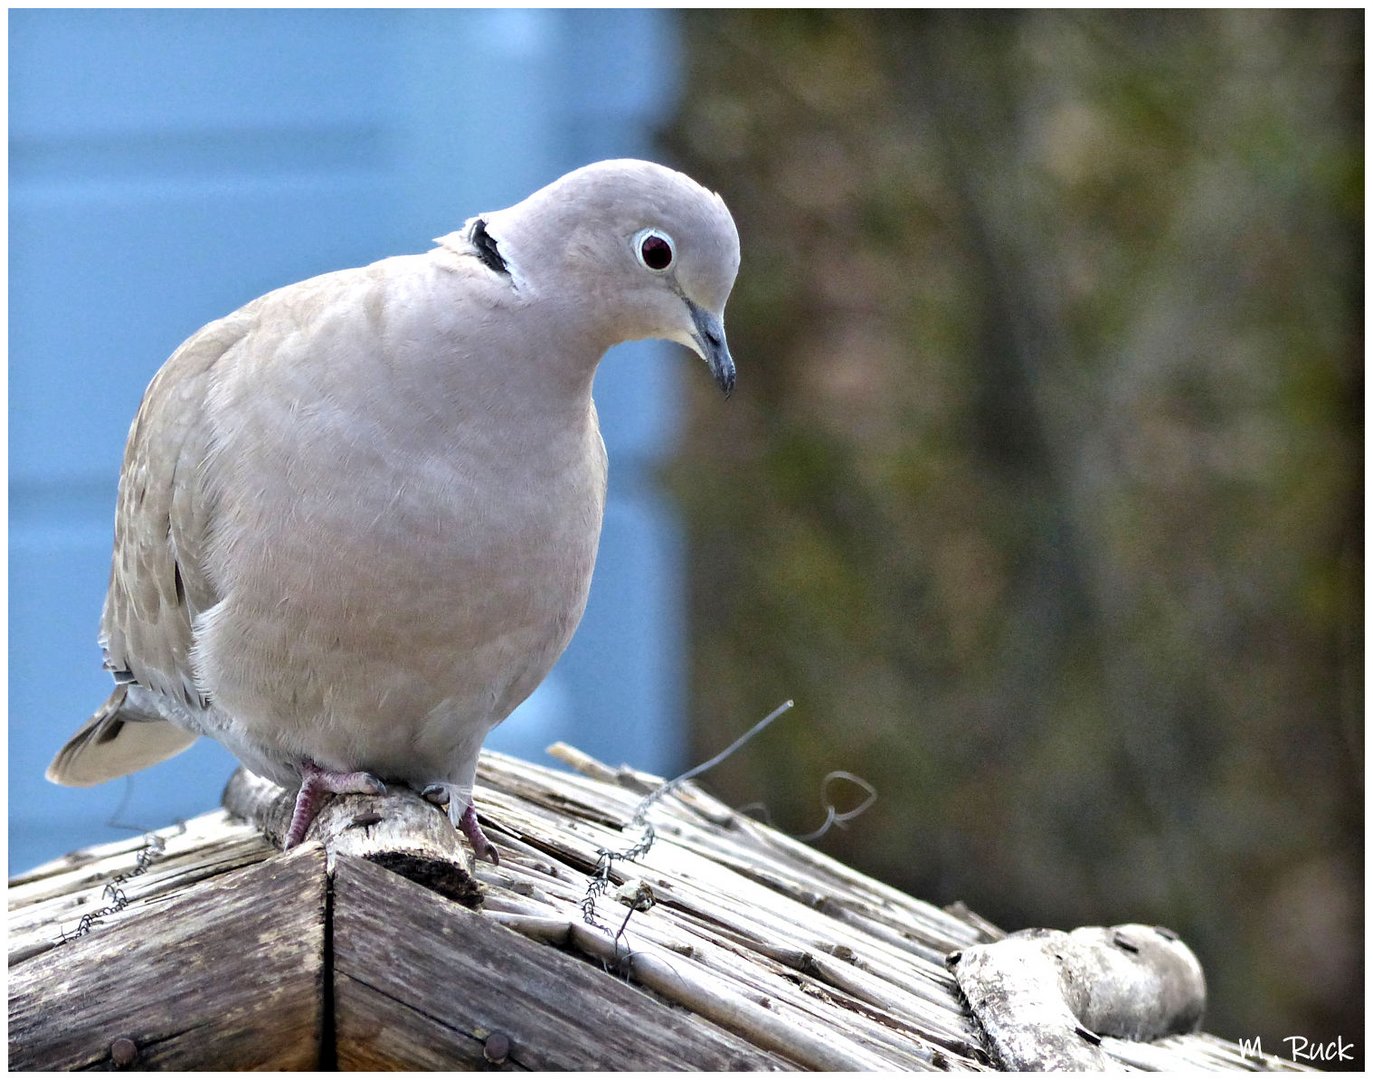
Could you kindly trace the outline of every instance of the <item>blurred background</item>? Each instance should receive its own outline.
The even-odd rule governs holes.
[[[816,846],[935,904],[960,900],[1009,929],[1134,921],[1171,925],[1200,955],[1210,983],[1208,1030],[1284,1052],[1286,1036],[1350,1041],[1363,1061],[1363,16],[1361,12],[20,12],[10,13],[11,869],[103,837],[112,814],[146,827],[212,806],[231,763],[209,746],[123,784],[74,793],[42,784],[41,767],[108,689],[95,645],[121,444],[144,384],[194,328],[280,283],[409,249],[590,159],[632,153],[673,163],[725,195],[742,233],[743,263],[727,321],[741,386],[727,405],[680,349],[638,345],[611,355],[596,383],[612,464],[612,505],[587,620],[551,680],[493,742],[535,759],[558,736],[609,760],[667,772],[714,752],[786,697],[798,707],[704,781],[719,795],[799,834],[823,821],[826,773],[846,768],[878,789],[876,805]]]
[[[669,472],[689,530],[693,745],[699,757],[785,697],[799,702],[794,714],[710,778],[729,802],[764,801],[774,822],[798,832],[819,824],[821,777],[839,767],[863,775],[881,794],[875,807],[821,847],[919,896],[967,904],[1006,927],[1154,922],[1175,927],[1200,955],[1211,985],[1209,1027],[1232,1037],[1302,1035],[1363,1043],[1363,14],[1221,11],[1200,13],[697,13],[686,18],[685,100],[665,138],[677,160],[731,203],[745,254],[728,324],[742,389],[725,411],[694,385],[684,448]]]

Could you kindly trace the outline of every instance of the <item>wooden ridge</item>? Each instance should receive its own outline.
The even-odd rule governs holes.
[[[943,909],[905,895],[725,806],[689,782],[656,803],[648,814],[657,838],[640,859],[613,861],[588,922],[588,892],[606,851],[627,851],[644,837],[634,811],[659,779],[607,766],[561,745],[552,751],[580,775],[484,753],[475,800],[502,863],[475,865],[442,813],[409,792],[338,798],[324,809],[311,843],[284,856],[262,837],[280,829],[283,793],[244,772],[232,779],[225,800],[254,823],[220,810],[146,837],[76,853],[14,878],[10,887],[11,1067],[111,1067],[134,1053],[137,1067],[228,1067],[231,1059],[276,1068],[984,1070],[1006,1062],[960,989],[949,955],[997,949],[1005,934],[959,904]],[[1293,1067],[1203,1034],[1134,1042],[1106,1035],[1090,1047],[1110,1067],[1225,1070]],[[296,1035],[288,1046],[275,1034],[289,1027]]]

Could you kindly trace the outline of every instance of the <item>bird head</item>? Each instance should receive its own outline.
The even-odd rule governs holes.
[[[728,396],[735,384],[735,367],[724,333],[724,308],[739,266],[739,236],[724,200],[681,173],[653,163],[625,159],[599,162],[570,172],[511,208],[472,218],[462,231],[475,252],[494,271],[509,274],[511,286],[528,300],[555,308],[566,325],[592,337],[603,348],[628,340],[659,338],[685,344],[705,360],[721,390]]]

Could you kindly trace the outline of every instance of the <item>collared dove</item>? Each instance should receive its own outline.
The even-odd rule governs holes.
[[[327,793],[381,792],[386,780],[412,786],[447,809],[478,855],[496,859],[470,804],[478,753],[486,734],[534,690],[563,651],[584,611],[601,528],[608,465],[590,389],[600,357],[615,343],[649,337],[679,342],[698,352],[727,396],[736,376],[723,331],[723,310],[740,262],[737,231],[723,200],[680,173],[649,162],[616,159],[574,170],[511,208],[472,218],[426,253],[392,258],[283,287],[202,328],[177,350],[150,383],[128,438],[118,496],[112,569],[99,638],[116,686],[107,702],[58,753],[46,775],[57,783],[85,787],[170,758],[203,734],[226,745],[250,770],[298,793],[286,845],[300,842]]]

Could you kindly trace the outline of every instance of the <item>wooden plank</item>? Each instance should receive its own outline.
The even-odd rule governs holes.
[[[159,848],[153,861],[159,869],[180,859],[198,860],[208,848],[250,848],[261,852],[260,859],[273,851],[252,827],[243,823],[231,823],[224,811],[219,810],[118,843],[85,849],[33,869],[9,881],[7,904],[11,912],[22,910],[26,906],[66,895],[90,885],[103,886],[113,874],[130,870],[151,844]]]
[[[70,936],[81,936],[82,920],[98,916],[98,926],[105,929],[169,901],[198,883],[262,861],[274,850],[249,826],[230,826],[219,811],[172,828],[140,836],[137,846],[95,859],[74,857],[49,865],[50,873],[28,875],[25,883],[8,889],[8,962],[12,966],[49,950]]]
[[[791,1067],[783,1060],[689,1013],[675,1010],[596,967],[551,947],[533,942],[404,879],[361,860],[341,855],[336,863],[333,919],[335,1014],[338,1063],[340,1069],[472,1069],[500,1064],[510,1068],[541,1070],[772,1070]]]
[[[319,1066],[323,1025],[326,882],[323,850],[312,844],[293,853],[201,883],[170,901],[10,968],[9,1067],[14,1070],[110,1068],[115,1063],[139,1069],[313,1069]]]

